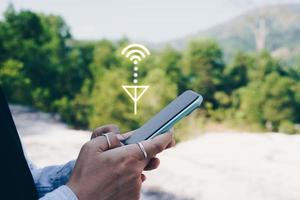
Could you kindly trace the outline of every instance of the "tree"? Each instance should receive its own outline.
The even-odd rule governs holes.
[[[236,115],[237,119],[244,120],[249,123],[254,123],[259,124],[264,127],[265,126],[272,131],[278,131],[280,126],[286,127],[290,124],[297,123],[299,119],[298,117],[299,101],[299,96],[300,86],[292,79],[288,77],[280,75],[276,72],[273,72],[266,76],[265,80],[263,81],[252,82],[248,85],[239,89],[235,94],[234,99],[234,105],[238,107],[236,111]]]
[[[269,52],[265,51],[263,51],[255,57],[255,60],[249,68],[249,80],[252,81],[263,81],[267,75],[273,72],[276,72],[281,75],[285,75],[286,73],[282,68],[278,60],[277,60],[273,58],[272,57]]]
[[[216,106],[216,102],[214,98],[214,92],[222,88],[223,80],[223,72],[225,66],[222,57],[222,52],[218,44],[214,41],[192,41],[189,45],[184,57],[185,68],[187,68],[189,73],[189,82],[188,87],[204,95],[206,101],[211,102]]]
[[[14,102],[19,103],[28,102],[28,99],[30,99],[30,95],[27,92],[31,85],[30,79],[26,77],[21,73],[24,66],[22,62],[10,59],[6,61],[1,65],[0,66],[0,84],[4,87],[5,87],[7,92],[6,92],[8,96],[8,100]]]
[[[250,69],[249,68],[254,65],[254,61],[255,61],[253,57],[247,54],[239,52],[235,57],[232,65],[228,66],[225,68],[225,72],[224,91],[228,93],[230,93],[236,89],[247,85],[249,81],[249,76],[248,74]]]
[[[182,59],[182,53],[170,47],[166,47],[157,55],[158,59],[157,60],[157,64],[155,64],[165,71],[168,76],[172,81],[172,82],[176,83],[180,94],[181,93],[187,88],[186,81],[187,83],[187,77],[185,73],[184,75],[184,71],[183,66],[181,61]]]
[[[296,93],[300,87],[295,81],[288,77],[283,77],[274,72],[267,76],[265,81],[262,85],[260,89],[260,94],[264,100],[262,104],[262,113],[265,122],[268,122],[272,124],[273,130],[277,131],[280,124],[289,120],[292,124],[296,121],[297,117],[297,104]]]
[[[94,85],[92,90],[90,102],[91,108],[91,112],[89,116],[89,127],[94,128],[102,124],[114,123],[120,126],[122,130],[127,131],[133,128],[137,128],[139,124],[138,125],[137,119],[133,117],[132,110],[131,101],[127,95],[124,91],[121,86],[127,83],[129,75],[127,71],[122,69],[113,69],[115,70],[106,71],[104,76],[100,79],[98,79]]]
[[[262,104],[264,100],[261,96],[259,88],[260,88],[260,82],[253,82],[245,86],[240,88],[233,93],[233,107],[235,110],[235,118],[239,121],[245,124],[249,123],[250,124],[257,124],[261,125],[264,123],[262,113]]]

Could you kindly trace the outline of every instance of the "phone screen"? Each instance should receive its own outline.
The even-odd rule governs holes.
[[[192,91],[186,91],[174,100],[147,122],[141,127],[135,131],[133,135],[125,141],[126,144],[130,144],[146,140],[149,138],[157,131],[175,117],[186,108],[196,100],[198,99],[200,95]]]

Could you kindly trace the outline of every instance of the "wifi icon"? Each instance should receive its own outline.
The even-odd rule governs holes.
[[[145,85],[138,85],[138,63],[140,62],[148,56],[150,55],[150,51],[144,46],[140,44],[131,44],[127,46],[121,51],[122,56],[123,55],[131,61],[134,65],[133,71],[134,69],[133,77],[134,77],[133,81],[134,85],[122,85],[122,87],[128,96],[130,97],[134,104],[134,114],[137,114],[137,104],[138,102],[148,89],[151,86]]]
[[[131,44],[127,46],[122,50],[121,54],[130,59],[130,61],[132,61],[134,65],[136,65],[145,58],[146,58],[146,56],[150,55],[150,51],[144,46],[140,44]]]

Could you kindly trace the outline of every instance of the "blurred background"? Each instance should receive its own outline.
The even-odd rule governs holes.
[[[26,0],[0,0],[0,83],[5,91],[20,133],[30,158],[40,166],[65,162],[76,157],[82,144],[89,139],[89,131],[100,125],[115,123],[125,132],[139,127],[179,94],[188,89],[201,93],[205,99],[201,108],[176,126],[176,138],[179,144],[174,150],[168,151],[161,156],[162,164],[158,171],[149,173],[142,199],[239,199],[290,200],[300,198],[300,177],[298,171],[300,164],[300,136],[300,73],[300,0],[289,1],[265,0],[213,0],[207,1],[187,0],[143,1],[134,0],[112,1],[46,0],[42,1]],[[149,48],[152,54],[139,64],[139,83],[151,86],[139,103],[137,116],[133,114],[132,102],[120,86],[132,83],[133,64],[119,53],[129,43],[141,43]]]

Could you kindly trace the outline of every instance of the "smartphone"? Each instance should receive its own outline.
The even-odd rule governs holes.
[[[141,127],[135,130],[133,134],[123,142],[125,145],[132,144],[153,138],[168,131],[171,128],[179,121],[183,118],[191,113],[200,106],[204,98],[199,94],[191,90],[187,90],[170,103],[163,109]]]

